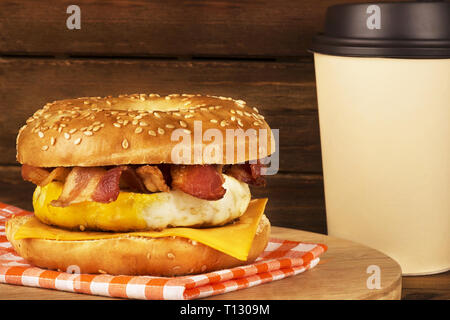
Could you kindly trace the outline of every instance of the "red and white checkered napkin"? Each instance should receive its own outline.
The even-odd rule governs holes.
[[[37,287],[104,296],[137,299],[154,299],[179,300],[200,298],[224,293],[241,289],[284,278],[301,273],[317,265],[321,254],[327,250],[326,246],[322,244],[305,243],[271,238],[264,252],[253,264],[202,274],[180,277],[120,276],[89,274],[78,274],[48,270],[30,266],[26,261],[16,254],[10,243],[6,240],[4,225],[7,219],[14,215],[29,215],[33,213],[0,202],[0,282],[28,286]]]

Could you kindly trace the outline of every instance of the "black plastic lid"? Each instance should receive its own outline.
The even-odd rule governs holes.
[[[419,1],[415,2],[385,2],[346,4],[332,6],[327,9],[324,33],[319,34],[314,38],[311,51],[319,53],[342,56],[381,57],[414,58],[450,58],[450,2],[438,1]]]

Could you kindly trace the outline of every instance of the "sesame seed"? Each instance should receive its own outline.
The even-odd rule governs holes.
[[[141,133],[143,131],[142,127],[136,127],[135,132],[137,134]]]
[[[121,128],[121,125],[118,123],[113,123],[114,126],[118,128]]]
[[[56,141],[57,140],[53,137],[51,137],[50,141],[51,145],[54,145]]]
[[[233,108],[232,110],[231,108],[230,113],[235,114],[236,112]]]
[[[156,135],[155,131],[151,130],[150,131],[149,129],[148,134],[152,136],[156,136]]]
[[[165,99],[166,100],[170,100],[172,98],[170,96],[166,96]]]
[[[166,128],[167,128],[171,129],[175,127],[174,125],[170,124],[166,124]]]
[[[79,138],[75,140],[74,143],[76,145],[80,144],[82,139],[80,138]]]
[[[77,130],[77,128],[74,128],[68,131],[70,132],[68,133],[72,134],[76,132]]]
[[[210,122],[213,123],[217,123],[219,122],[215,119],[211,119]]]
[[[106,100],[106,103],[111,106],[112,103],[110,102],[112,101]]]
[[[153,113],[155,117],[160,118],[161,118],[161,115],[159,113],[155,112]],[[167,98],[167,97],[166,96],[166,98]]]
[[[187,106],[191,104],[191,101],[188,101],[186,102],[182,105]]]
[[[132,123],[132,125],[137,125],[139,121],[137,120],[133,120]]]
[[[66,132],[65,134],[64,132],[64,138],[68,140],[72,137],[71,136],[70,134]]]
[[[48,148],[48,145],[43,145],[45,146],[42,146],[41,150],[44,151],[48,150],[49,146]]]
[[[188,134],[191,134],[191,130],[187,129],[183,129],[184,132]]]
[[[42,138],[44,137],[44,133],[40,131],[39,130],[38,135],[41,139]]]
[[[90,103],[91,102],[87,101],[82,102],[87,105],[90,104]]]
[[[174,259],[175,257],[175,255],[174,254],[169,252],[167,255],[168,258],[170,259]]]
[[[93,130],[95,132],[96,132],[102,127],[100,125],[93,127],[92,131]]]
[[[238,119],[238,121],[237,121],[239,126],[243,127],[244,126],[241,120],[242,119]]]
[[[179,123],[181,127],[186,128],[187,126],[186,122],[185,122],[181,120],[180,119]]]
[[[148,124],[144,121],[140,121],[139,124],[141,126],[148,126]]]
[[[236,110],[236,112],[238,115],[243,116],[243,112],[240,110]]]
[[[127,139],[124,139],[122,142],[122,146],[125,150],[126,149],[129,147],[129,143]]]
[[[63,127],[58,127],[58,132],[61,133],[63,129]]]
[[[259,113],[259,110],[255,107],[253,107],[253,110],[257,113]]]
[[[248,112],[244,111],[244,113],[247,117],[251,117],[251,114]]]
[[[185,117],[184,118],[186,119],[194,117],[195,116],[191,114],[187,114],[183,116]]]
[[[181,115],[181,114],[177,112],[176,112],[171,113],[175,116],[176,116],[180,117]]]
[[[231,118],[231,121],[235,121],[236,119],[235,115],[234,117],[233,115]]]
[[[220,123],[221,126],[223,127],[227,125],[229,123],[225,120],[222,120]]]
[[[256,121],[254,122],[253,123],[254,126],[259,126],[260,124]]]
[[[93,134],[93,132],[91,131],[86,131],[83,133],[87,136],[92,136]]]
[[[84,225],[80,225],[79,227],[80,231],[85,231],[85,226]],[[99,269],[99,271],[100,271],[100,270]]]
[[[163,135],[165,133],[164,129],[160,128],[157,129],[157,130],[160,135]]]

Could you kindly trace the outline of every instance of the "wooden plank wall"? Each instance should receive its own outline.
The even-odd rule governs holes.
[[[228,96],[242,99],[261,110],[271,127],[280,129],[280,173],[268,178],[267,189],[253,189],[256,197],[269,196],[269,203],[267,213],[273,224],[324,233],[326,228],[319,130],[312,55],[307,51],[313,36],[322,29],[326,7],[343,1],[329,0],[317,1],[313,0],[293,1],[281,0],[235,1],[230,0],[184,1],[167,0],[163,1],[90,1],[84,0],[75,2],[81,9],[81,30],[68,30],[66,26],[67,8],[73,1],[28,1],[0,1],[0,200],[31,210],[31,197],[33,186],[21,180],[19,167],[15,160],[15,138],[18,130],[28,116],[48,101],[83,96],[100,96],[127,93],[198,93]]]

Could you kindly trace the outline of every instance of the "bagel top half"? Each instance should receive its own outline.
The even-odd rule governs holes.
[[[180,143],[183,134],[187,135],[190,142],[187,152],[192,153],[189,162],[184,164],[230,164],[264,158],[274,152],[273,136],[268,125],[256,107],[251,107],[241,100],[235,100],[231,98],[185,94],[174,94],[166,96],[155,94],[134,94],[115,97],[90,97],[62,100],[49,103],[34,113],[20,130],[17,139],[17,159],[20,163],[38,167],[107,166],[112,165],[174,163],[171,150]],[[222,135],[224,144],[221,154],[214,157],[214,161],[195,155],[196,147],[205,147],[211,143],[213,138],[204,135],[208,129],[215,129],[209,133]],[[238,129],[248,133],[249,128],[257,132],[257,153],[249,151],[252,143],[248,136],[242,140],[225,138],[229,128],[233,134]],[[260,129],[265,129],[266,134],[259,134]],[[196,132],[200,132],[200,137],[195,137]]]

